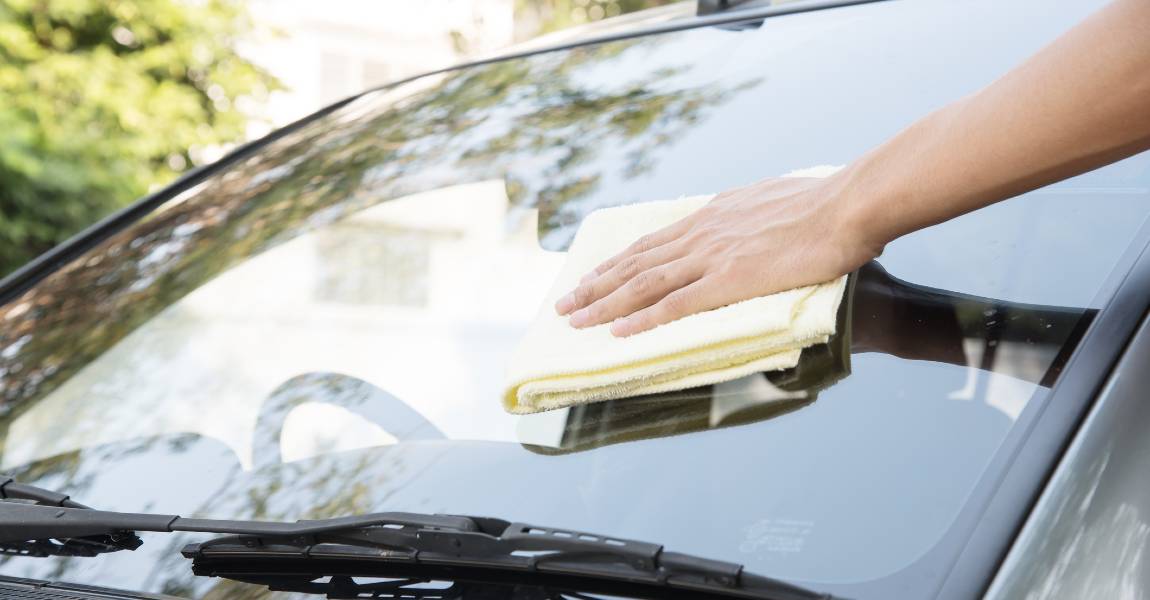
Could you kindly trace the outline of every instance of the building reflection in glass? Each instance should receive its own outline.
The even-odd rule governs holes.
[[[916,286],[891,277],[875,262],[856,272],[839,316],[839,333],[827,344],[806,350],[797,368],[705,388],[595,404],[520,418],[504,414],[496,401],[505,361],[561,265],[562,254],[540,249],[534,213],[512,212],[501,181],[441,189],[379,204],[278,246],[222,274],[161,313],[9,424],[2,463],[8,468],[78,448],[167,433],[194,433],[224,441],[245,465],[252,465],[257,426],[271,404],[305,374],[330,374],[361,382],[421,415],[448,439],[517,442],[542,453],[584,450],[611,443],[711,429],[772,418],[800,408],[850,372],[850,354],[874,352],[967,367],[966,383],[949,395],[956,400],[996,396],[976,392],[988,372],[1049,386],[1066,361],[1069,336],[1080,335],[1091,314],[1081,309],[1020,305]],[[321,452],[397,443],[386,413],[377,411],[364,423],[365,411],[337,402],[317,386],[283,418],[283,437],[272,440],[285,456],[303,458]],[[1027,397],[1007,395],[996,407],[1013,419]],[[181,364],[176,373],[163,365]]]

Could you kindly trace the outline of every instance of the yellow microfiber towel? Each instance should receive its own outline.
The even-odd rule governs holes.
[[[803,347],[824,343],[834,333],[838,308],[847,282],[846,275],[830,282],[755,298],[690,316],[623,339],[612,336],[607,324],[576,330],[552,308],[559,297],[574,288],[584,274],[620,251],[636,239],[683,218],[712,199],[711,195],[601,209],[586,216],[570,247],[566,263],[509,363],[503,403],[508,412],[522,414],[562,408],[576,404],[682,389],[726,381],[757,372],[786,369],[796,365]]]

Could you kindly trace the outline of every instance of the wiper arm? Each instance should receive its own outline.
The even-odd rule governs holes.
[[[404,513],[382,513],[355,518],[370,521],[348,527],[335,519],[287,524],[311,531],[297,535],[242,534],[186,546],[181,553],[192,560],[196,575],[219,576],[282,588],[286,582],[307,583],[324,576],[387,576],[496,582],[534,583],[586,590],[609,583],[609,592],[626,588],[663,597],[715,597],[801,600],[829,597],[777,580],[746,573],[740,565],[664,550],[661,545],[479,517],[413,515]]]
[[[28,556],[94,556],[98,554],[123,550],[134,550],[143,543],[131,530],[112,531],[73,535],[56,541],[51,537],[18,539],[9,537],[0,523],[0,548],[0,554]],[[91,510],[86,506],[74,501],[67,495],[37,487],[16,482],[12,477],[0,475],[0,499],[14,502],[0,502],[0,510],[12,506],[31,506],[48,509],[55,507],[83,510]],[[26,502],[35,504],[16,504],[15,502]]]
[[[70,496],[41,488],[17,482],[11,476],[0,475],[0,499],[26,500],[45,505],[86,509],[91,508],[71,500]]]
[[[781,581],[744,572],[743,566],[664,550],[661,545],[489,518],[392,512],[290,523],[186,518],[173,515],[110,512],[83,508],[63,497],[29,486],[14,487],[11,481],[0,486],[5,498],[23,498],[52,505],[0,501],[0,549],[60,540],[62,544],[103,543],[106,551],[139,547],[135,532],[198,532],[231,535],[185,546],[181,554],[193,560],[194,574],[224,577],[281,589],[300,589],[322,577],[333,576],[332,583],[351,582],[351,576],[363,576],[472,581],[482,583],[514,582],[608,591],[630,590],[662,598],[677,597],[754,598],[766,600],[810,600],[830,597]]]

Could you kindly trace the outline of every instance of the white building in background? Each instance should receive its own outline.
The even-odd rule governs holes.
[[[514,36],[513,0],[267,0],[252,0],[249,5],[252,17],[261,31],[243,48],[244,54],[278,78],[287,89],[275,93],[260,111],[266,122],[253,122],[248,137],[257,137],[344,97],[410,75],[454,64],[474,55],[486,53],[511,44]]]

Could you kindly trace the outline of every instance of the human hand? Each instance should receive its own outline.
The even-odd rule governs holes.
[[[583,277],[579,286],[556,302],[557,313],[570,316],[570,324],[578,329],[609,322],[615,336],[628,336],[680,318],[758,296],[826,281],[852,271],[880,253],[881,246],[866,242],[866,235],[843,208],[845,180],[835,176],[827,178],[793,178],[771,179],[719,194],[702,208],[682,220],[642,238]]]

